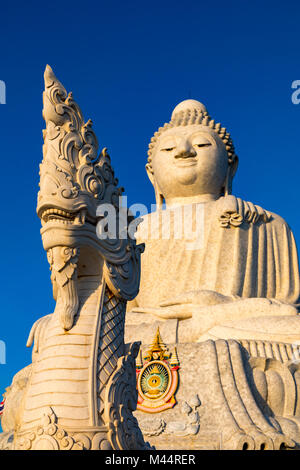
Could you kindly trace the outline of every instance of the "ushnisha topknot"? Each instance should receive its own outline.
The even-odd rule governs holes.
[[[166,123],[156,131],[151,139],[148,152],[148,163],[151,167],[152,153],[158,139],[163,132],[171,128],[181,126],[186,126],[196,124],[207,126],[215,131],[219,136],[225,145],[228,156],[228,162],[230,166],[237,158],[232,140],[229,133],[227,132],[225,127],[222,127],[220,123],[216,123],[209,115],[205,106],[201,102],[190,99],[188,100],[184,100],[175,107],[172,113],[170,122]]]

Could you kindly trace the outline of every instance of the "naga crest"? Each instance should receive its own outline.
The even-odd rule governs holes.
[[[131,300],[137,295],[140,275],[140,254],[143,249],[142,245],[136,246],[135,240],[128,236],[100,239],[97,235],[96,226],[101,217],[97,216],[97,209],[102,204],[110,204],[115,210],[118,219],[120,208],[119,203],[123,188],[118,187],[118,181],[111,166],[110,158],[105,148],[98,155],[98,142],[90,120],[84,122],[81,110],[73,98],[72,93],[67,94],[65,89],[55,76],[51,67],[47,66],[45,72],[45,90],[43,94],[43,116],[47,126],[43,133],[44,140],[43,153],[43,160],[40,166],[40,189],[38,196],[37,213],[41,220],[42,226],[41,232],[44,248],[47,252],[51,270],[54,296],[64,300],[65,307],[62,314],[61,323],[64,329],[71,329],[78,307],[78,302],[76,284],[78,259],[81,247],[89,247],[101,257],[105,282],[116,296],[126,300]]]
[[[40,190],[38,196],[37,212],[42,224],[41,233],[50,266],[54,297],[56,302],[54,312],[36,320],[31,329],[27,343],[32,348],[32,363],[17,374],[5,398],[5,409],[2,422],[4,433],[0,437],[0,448],[19,450],[71,450],[145,449],[149,447],[145,442],[136,420],[132,413],[136,408],[137,398],[135,361],[140,343],[124,344],[124,333],[126,302],[137,295],[140,275],[140,256],[143,246],[137,246],[132,232],[137,222],[120,203],[121,190],[110,163],[110,159],[105,150],[98,154],[98,144],[90,121],[84,122],[80,109],[55,76],[48,65],[45,72],[45,84],[43,116],[46,122],[44,133],[43,160],[40,167]],[[111,233],[106,214],[110,211],[109,217],[114,216],[118,232]]]

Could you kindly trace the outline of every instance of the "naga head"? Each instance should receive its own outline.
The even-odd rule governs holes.
[[[140,255],[142,247],[137,247],[133,238],[100,239],[97,235],[97,224],[99,220],[97,209],[103,204],[109,204],[116,209],[116,218],[119,213],[119,200],[123,189],[118,187],[118,181],[111,166],[110,158],[105,149],[98,153],[98,142],[90,120],[84,121],[81,110],[73,98],[72,93],[67,94],[66,90],[53,73],[51,67],[47,66],[44,74],[45,88],[43,95],[43,116],[47,126],[43,133],[44,142],[43,149],[43,160],[40,166],[40,189],[38,195],[37,212],[42,224],[41,233],[44,248],[47,252],[51,270],[54,296],[64,300],[64,307],[61,314],[61,324],[65,330],[72,328],[74,317],[78,309],[77,283],[77,265],[81,249],[88,247],[103,263],[103,278],[114,294],[128,301],[137,295],[139,285]]]
[[[88,231],[93,239],[96,234],[94,228],[97,221],[96,213],[98,205],[114,196],[116,205],[121,191],[117,186],[118,182],[110,165],[110,159],[105,149],[98,156],[98,142],[90,119],[85,123],[80,109],[74,100],[71,93],[67,94],[65,89],[55,76],[51,68],[47,66],[45,72],[45,90],[43,94],[43,114],[46,124],[46,128],[43,132],[44,141],[43,152],[43,160],[40,166],[40,189],[38,196],[37,213],[41,220],[43,242],[46,250],[56,245],[56,237],[60,244],[62,237],[68,241],[80,234],[86,237]]]

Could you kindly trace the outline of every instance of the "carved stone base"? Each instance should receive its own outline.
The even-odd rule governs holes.
[[[139,343],[126,344],[126,354],[120,357],[115,368],[106,385],[103,416],[105,425],[101,426],[71,427],[64,426],[55,412],[55,406],[47,406],[41,409],[40,420],[33,427],[23,429],[14,421],[15,432],[0,433],[0,450],[146,450],[150,449],[149,444],[144,442],[143,435],[139,429],[136,418],[132,415],[132,411],[136,408],[137,394],[135,379],[135,359],[139,349]],[[17,418],[19,403],[22,397],[18,396],[18,402],[15,398],[16,394],[12,392],[12,400],[5,412],[9,413],[13,407]],[[22,377],[28,369],[19,372],[18,376]],[[15,384],[10,390],[14,391]]]
[[[106,427],[98,428],[91,428],[83,430],[70,430],[64,429],[57,424],[57,419],[54,412],[51,407],[45,409],[39,426],[31,430],[24,433],[16,433],[12,443],[11,449],[18,450],[111,450],[112,448],[107,438],[107,431]]]
[[[279,449],[300,447],[300,372],[299,355],[288,345],[247,340],[243,345],[234,340],[210,340],[202,343],[176,345],[180,364],[179,385],[176,395],[177,404],[171,409],[151,414],[137,410],[135,414],[145,438],[158,449]],[[143,345],[143,351],[147,349],[147,345]],[[175,346],[167,345],[170,350]]]

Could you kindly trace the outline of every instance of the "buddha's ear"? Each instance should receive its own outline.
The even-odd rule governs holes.
[[[155,182],[154,177],[153,170],[150,164],[148,162],[145,167],[146,169],[146,171],[152,185],[155,186]]]
[[[228,166],[226,178],[225,183],[223,190],[224,195],[226,196],[232,194],[232,182],[235,174],[237,170],[238,164],[238,158],[235,154],[235,157],[232,163]]]
[[[162,194],[161,193],[155,180],[155,179],[152,167],[151,166],[148,162],[145,167],[147,172],[147,174],[154,188],[155,193],[156,203],[158,209],[161,209],[163,204],[164,199]]]
[[[232,165],[231,164],[232,168],[231,172],[232,178],[233,178],[237,170],[239,160],[237,155],[235,155],[234,158]]]

